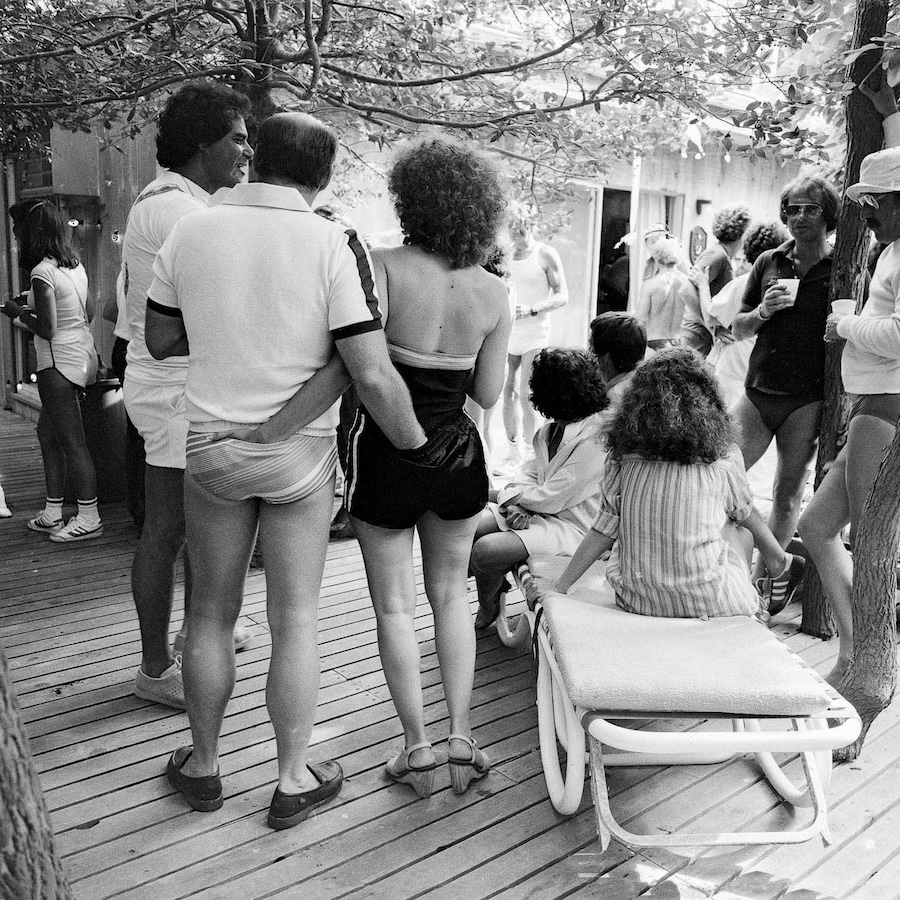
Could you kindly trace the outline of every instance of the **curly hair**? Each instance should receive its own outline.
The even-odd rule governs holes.
[[[736,440],[736,432],[715,378],[700,356],[688,349],[676,348],[661,352],[638,367],[606,432],[606,441],[614,457],[620,459],[626,454],[635,453],[644,458],[688,464],[709,463],[725,457]]]
[[[738,240],[743,236],[749,225],[751,220],[750,210],[745,206],[740,206],[727,207],[720,210],[715,214],[712,225],[712,231],[714,236],[719,242],[728,243]]]
[[[777,222],[764,222],[753,225],[747,232],[743,244],[744,255],[747,262],[752,265],[762,252],[778,247],[789,238],[788,232]]]
[[[25,200],[12,205],[9,211],[20,247],[20,262],[24,268],[31,270],[45,258],[53,258],[61,268],[74,268],[79,265],[79,258],[72,244],[71,228],[58,208],[48,200]]]
[[[405,237],[404,242],[446,256],[454,270],[485,262],[494,248],[498,231],[504,221],[507,199],[499,173],[484,154],[470,145],[441,136],[431,136],[407,145],[399,150],[388,175],[388,186]]]
[[[482,264],[483,268],[490,273],[505,280],[511,278],[511,272],[508,252],[505,246],[497,244],[490,250],[486,259]]]
[[[608,311],[597,316],[590,322],[590,345],[594,353],[599,357],[609,354],[612,365],[619,373],[631,372],[645,356],[647,343],[646,327],[634,317],[624,312],[616,311]]]
[[[780,216],[782,223],[787,224],[787,217],[785,211],[791,193],[803,191],[817,197],[818,203],[822,208],[824,221],[829,232],[836,227],[840,205],[840,197],[835,187],[823,176],[812,173],[802,173],[783,188],[780,199]]]
[[[662,265],[675,265],[682,260],[684,255],[682,246],[677,239],[670,237],[666,237],[657,242],[650,252],[651,256]]]
[[[604,380],[597,358],[592,354],[580,350],[551,348],[542,350],[535,356],[530,381],[531,401],[535,409],[547,419],[566,422],[581,420],[604,409],[608,404]]]
[[[156,141],[158,162],[163,168],[171,169],[183,166],[205,145],[213,144],[228,134],[235,119],[248,117],[251,110],[250,101],[246,96],[224,85],[211,82],[201,81],[187,84],[169,98],[159,118]]]

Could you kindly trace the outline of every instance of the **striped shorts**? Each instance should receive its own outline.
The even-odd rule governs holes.
[[[231,438],[217,439],[215,433],[189,432],[186,446],[186,472],[203,488],[221,500],[236,501],[257,498],[271,504],[286,504],[306,498],[330,482],[335,473],[337,457],[336,440],[331,436],[294,435],[285,440],[268,444],[255,443]]]

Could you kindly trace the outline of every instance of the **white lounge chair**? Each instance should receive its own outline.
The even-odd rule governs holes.
[[[601,846],[604,850],[613,836],[632,846],[681,846],[802,842],[820,834],[830,843],[825,792],[831,777],[831,752],[856,740],[861,724],[855,709],[762,624],[750,618],[672,619],[637,616],[617,608],[601,562],[594,565],[567,595],[540,592],[532,573],[553,581],[569,561],[560,557],[533,557],[519,569],[516,579],[526,598],[527,609],[514,624],[507,619],[504,596],[497,625],[501,640],[510,647],[533,638],[538,666],[537,704],[543,770],[551,801],[558,812],[572,815],[581,803],[585,774],[585,735],[588,739],[593,798]],[[722,762],[737,754],[753,754],[774,790],[793,806],[812,808],[810,821],[799,829],[755,832],[636,834],[617,823],[610,809],[605,766],[686,765]],[[806,782],[796,787],[782,770],[773,753],[800,753]],[[624,727],[618,720],[655,719],[653,730]],[[705,721],[703,728],[684,728],[684,719]],[[558,743],[566,752],[565,772],[560,764]]]

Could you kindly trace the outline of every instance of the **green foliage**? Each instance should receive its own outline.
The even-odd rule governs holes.
[[[621,159],[652,153],[658,147],[676,147],[690,114],[721,123],[716,135],[737,152],[792,155],[811,160],[828,159],[841,125],[846,45],[854,4],[837,0],[743,0],[722,4],[706,0],[516,0],[391,0],[245,0],[0,0],[0,144],[7,148],[21,144],[51,121],[76,129],[101,120],[110,142],[133,134],[154,117],[162,93],[193,77],[215,77],[246,89],[261,117],[277,108],[304,109],[331,120],[344,134],[353,158],[366,165],[366,146],[380,150],[422,127],[446,128],[483,140],[511,161],[520,188],[557,196],[567,180],[594,177]]]

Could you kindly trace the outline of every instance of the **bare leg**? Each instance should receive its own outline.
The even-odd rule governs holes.
[[[467,597],[467,567],[479,516],[464,520],[446,521],[429,512],[419,520],[417,527],[421,541],[425,587],[434,614],[436,647],[450,723],[450,734],[471,735],[470,708],[474,677],[476,644]],[[464,743],[457,741],[460,746],[450,748],[450,756],[465,756],[468,749]]]
[[[218,772],[218,741],[225,709],[232,693],[235,679],[233,631],[243,600],[244,581],[257,529],[258,504],[256,500],[233,502],[219,500],[201,487],[188,475],[184,480],[184,507],[186,526],[193,553],[192,560],[197,587],[194,593],[184,651],[183,672],[186,705],[192,733],[193,753],[181,769],[186,776],[197,777]],[[148,489],[148,517],[144,532],[149,524],[151,495]]]
[[[753,546],[754,546],[752,533],[747,529],[729,522],[722,528],[722,536],[733,548],[745,566],[748,578],[750,577],[750,571]]]
[[[484,531],[480,524],[471,556],[471,566],[475,572],[479,603],[485,613],[496,618],[495,605],[498,593],[506,579],[506,575],[517,563],[524,562],[528,556],[528,552],[520,537],[513,531],[501,532],[491,516],[494,527],[493,532]]]
[[[765,453],[771,443],[773,434],[765,424],[757,409],[746,395],[742,394],[730,411],[738,430],[738,438],[745,468],[748,472]]]
[[[307,768],[309,742],[315,719],[320,673],[317,634],[318,601],[328,544],[328,528],[333,502],[334,480],[311,496],[295,503],[279,505],[260,504],[260,533],[266,555],[267,615],[272,637],[272,651],[266,690],[266,702],[275,733],[278,752],[279,790],[290,795],[317,788],[319,782]]]
[[[530,399],[530,380],[532,372],[534,359],[540,349],[536,349],[528,351],[520,357],[521,361],[519,372],[519,400],[522,412],[522,427],[527,451],[531,452],[536,426],[536,414]]]
[[[413,529],[388,529],[369,524],[351,516],[364,559],[369,588],[376,616],[379,651],[386,680],[404,732],[406,748],[428,741],[425,729],[422,697],[420,652],[415,632],[414,618],[416,603],[416,592],[412,552]],[[413,753],[409,764],[416,766],[426,765],[431,761],[426,747]]]
[[[71,476],[77,499],[82,500],[94,500],[97,496],[96,472],[87,445],[78,397],[78,388],[54,368],[42,370],[38,374],[38,386],[42,404],[41,419],[52,426],[52,437],[46,428],[38,430],[43,453],[47,437],[53,472],[48,472],[45,460],[48,496],[62,497],[67,468]],[[52,479],[54,491],[58,488],[58,493],[50,493]]]
[[[518,394],[518,374],[522,358],[517,355],[508,354],[507,359],[507,372],[502,395],[502,411],[507,440],[511,442],[516,440],[519,432],[520,418],[520,400]]]
[[[145,521],[132,566],[132,590],[141,632],[143,673],[158,678],[171,664],[168,634],[172,608],[177,557],[185,541],[184,470],[147,464],[145,468]],[[185,620],[188,615],[189,597],[187,572],[189,564],[185,558]]]
[[[799,521],[799,531],[809,555],[815,563],[825,594],[835,617],[839,640],[838,660],[828,680],[836,675],[839,682],[851,660],[853,647],[851,601],[852,575],[852,560],[840,537],[841,530],[850,520],[850,509],[847,486],[847,446],[845,445],[818,488]]]
[[[854,538],[863,509],[881,463],[894,436],[894,426],[878,417],[857,414],[850,423],[847,443],[819,487],[801,519],[801,535],[815,563],[835,617],[839,636],[839,656],[835,668],[827,680],[836,685],[853,656],[852,608],[851,604],[853,564],[851,556],[840,537],[840,531],[847,522],[851,522],[851,544]]]
[[[810,466],[814,458],[817,442],[822,403],[816,402],[805,406],[792,413],[781,426],[776,434],[776,443],[778,451],[778,460],[773,491],[773,504],[769,521],[771,531],[782,547],[786,547],[795,534],[800,512],[800,506]]]

